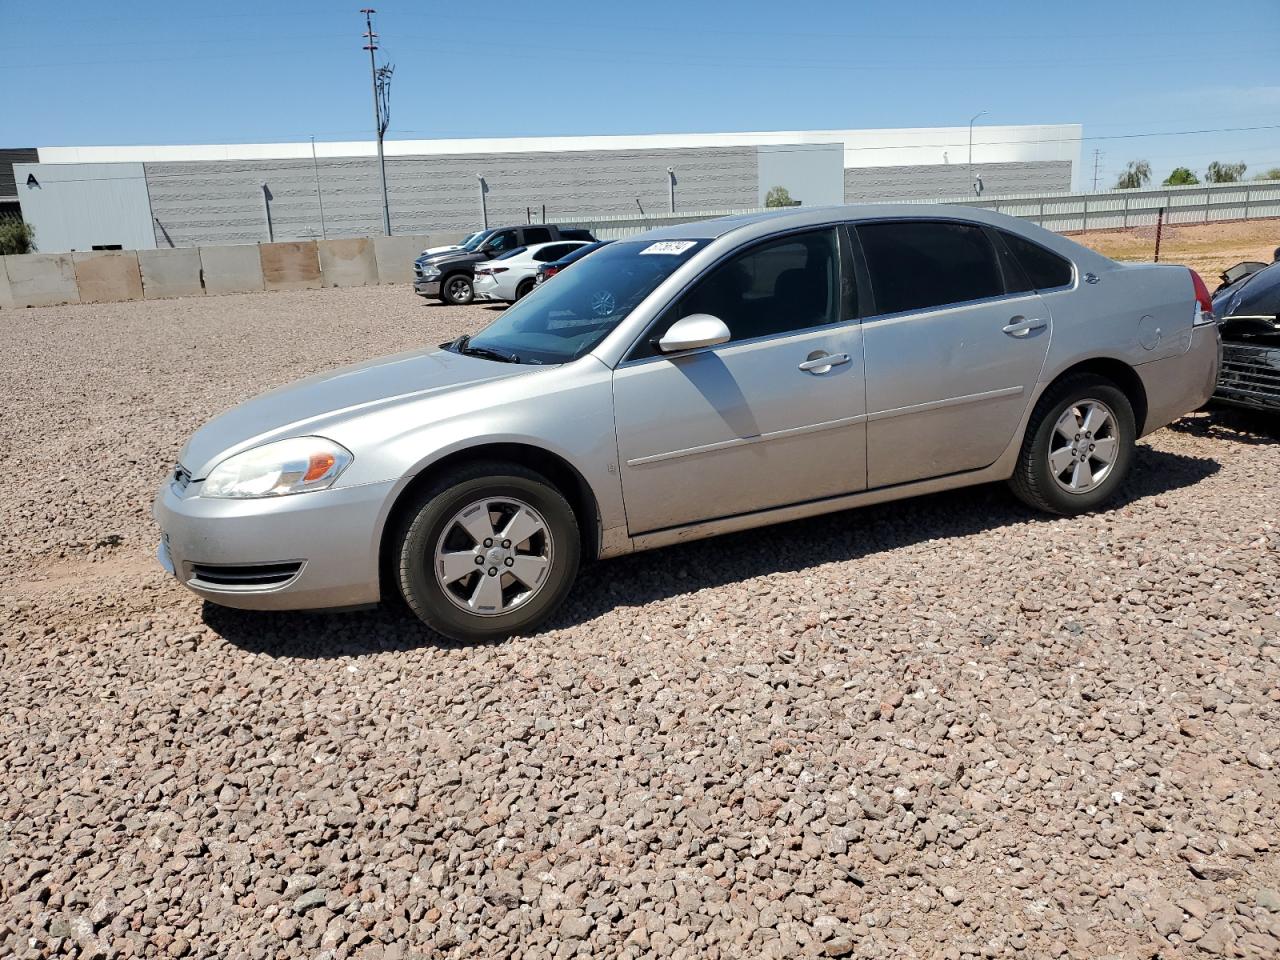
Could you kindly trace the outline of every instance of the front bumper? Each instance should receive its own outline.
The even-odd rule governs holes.
[[[416,278],[413,283],[415,293],[424,297],[438,297],[440,293],[440,278],[429,279]]]
[[[397,480],[272,498],[238,500],[199,498],[196,483],[181,494],[167,481],[154,501],[153,514],[162,532],[158,560],[180,583],[205,599],[226,606],[248,609],[276,610],[345,607],[375,603],[380,599],[378,553],[382,526],[398,485]],[[248,571],[293,565],[298,570],[284,582],[272,585],[242,584],[214,585],[200,578],[201,571],[210,567]]]

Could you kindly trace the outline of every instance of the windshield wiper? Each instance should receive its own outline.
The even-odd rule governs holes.
[[[453,345],[454,351],[460,354],[495,360],[500,362],[517,363],[521,362],[519,356],[514,353],[484,346],[470,346],[470,335],[463,335],[456,340]]]

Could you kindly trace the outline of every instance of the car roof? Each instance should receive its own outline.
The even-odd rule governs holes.
[[[730,247],[806,227],[819,227],[863,220],[890,219],[953,220],[991,226],[1023,236],[1075,262],[1082,272],[1114,268],[1118,265],[1108,258],[1062,235],[1045,229],[1030,220],[1011,216],[980,207],[955,204],[916,203],[873,203],[824,206],[739,214],[707,220],[674,224],[627,237],[626,241],[651,242],[666,240],[709,240],[717,247]]]
[[[521,248],[524,252],[531,253],[552,246],[559,246],[568,244],[585,245],[592,241],[585,241],[565,238],[558,240],[529,244]]]
[[[667,239],[716,239],[738,230],[765,225],[781,231],[793,228],[856,220],[886,218],[961,219],[1005,227],[1011,222],[1025,222],[981,208],[949,204],[932,204],[887,203],[883,204],[852,204],[802,208],[787,208],[771,211],[746,213],[655,228],[629,239],[660,240]]]

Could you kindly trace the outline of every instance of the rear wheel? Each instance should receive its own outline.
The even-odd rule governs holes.
[[[399,584],[406,603],[429,627],[455,640],[476,641],[499,638],[532,629],[554,612],[565,599],[576,575],[580,556],[579,530],[572,508],[556,488],[541,475],[514,464],[479,463],[458,470],[423,492],[404,518],[398,540]]]
[[[1112,497],[1124,481],[1132,465],[1136,435],[1135,417],[1129,400],[1114,383],[1096,375],[1082,374],[1071,377],[1051,388],[1038,403],[1030,421],[1010,486],[1018,497],[1031,506],[1051,513],[1074,515],[1092,510]]]
[[[474,292],[471,278],[462,273],[447,276],[441,283],[441,299],[452,305],[468,305],[474,300]]]
[[[516,289],[515,294],[517,301],[527,295],[535,287],[535,280],[531,277],[520,282]]]

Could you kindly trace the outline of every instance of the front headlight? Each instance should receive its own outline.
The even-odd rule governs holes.
[[[341,445],[321,437],[301,437],[272,442],[232,456],[218,464],[205,479],[199,495],[210,498],[255,498],[279,496],[328,488],[353,460],[353,455]]]
[[[423,278],[431,279],[439,277],[441,272],[438,266],[431,265],[423,266],[422,272]]]

